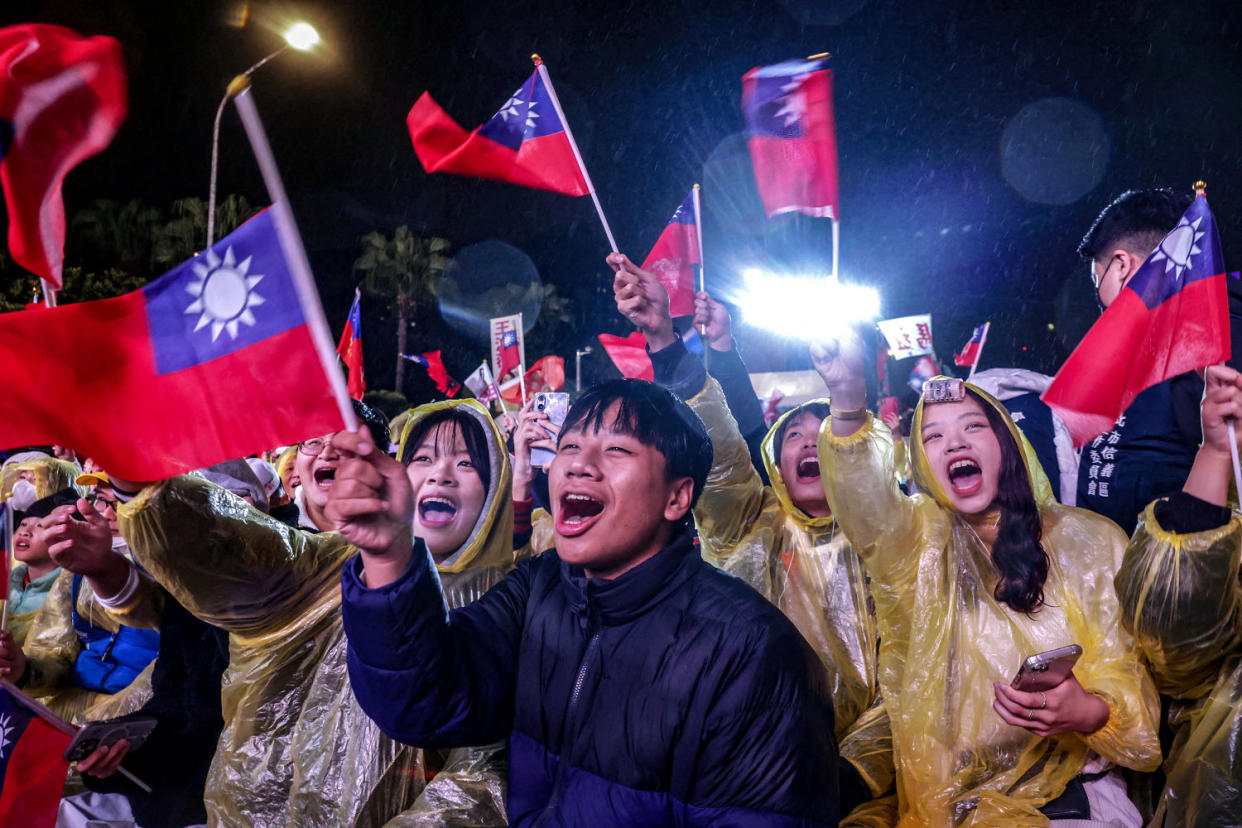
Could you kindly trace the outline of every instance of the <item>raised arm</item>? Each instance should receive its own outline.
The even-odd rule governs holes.
[[[1239,585],[1239,554],[1242,547],[1242,521],[1226,507],[1231,471],[1227,426],[1242,414],[1242,379],[1234,369],[1216,365],[1207,370],[1207,388],[1202,406],[1203,442],[1182,493],[1149,506],[1128,546],[1114,585],[1121,604],[1123,626],[1132,633],[1150,665],[1160,692],[1182,699],[1200,698],[1212,689],[1225,662],[1242,648],[1242,632],[1237,621],[1242,610],[1242,589]]]
[[[764,487],[753,465],[750,449],[729,409],[725,395],[717,382],[709,378],[701,362],[691,355],[674,331],[668,312],[668,296],[655,275],[636,266],[622,254],[611,254],[607,259],[614,272],[614,296],[619,311],[645,335],[650,350],[655,381],[686,401],[704,422],[713,445],[713,465],[694,514],[700,537],[708,553],[718,557],[726,557],[759,517],[764,505]],[[716,338],[724,336],[720,331],[714,331]]]
[[[342,610],[349,647],[348,661],[351,685],[362,709],[394,740],[429,747],[488,744],[503,738],[511,727],[517,654],[530,587],[530,573],[541,561],[526,561],[475,603],[446,613],[437,571],[423,541],[413,539],[411,529],[413,497],[403,466],[376,449],[361,432],[340,434],[334,440],[345,459],[338,469],[325,514],[361,552],[342,572]]]

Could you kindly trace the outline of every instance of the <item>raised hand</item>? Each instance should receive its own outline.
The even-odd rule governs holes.
[[[693,325],[703,336],[709,347],[715,350],[728,351],[732,349],[731,318],[726,306],[712,298],[708,293],[701,291],[695,295]]]
[[[614,272],[614,297],[619,311],[644,334],[651,349],[659,350],[673,343],[677,338],[672,323],[667,292],[654,274],[635,265],[622,253],[610,253],[606,261]]]
[[[112,537],[109,522],[92,504],[84,499],[79,499],[75,504],[58,507],[47,518],[46,540],[50,557],[59,566],[69,571],[93,579],[120,571],[122,583],[128,572],[128,563],[112,550]]]
[[[995,698],[993,704],[995,712],[1008,724],[1028,730],[1042,737],[1071,732],[1092,733],[1107,723],[1110,713],[1108,705],[1103,699],[1087,692],[1072,674],[1054,688],[1043,692],[1023,692],[998,682],[993,682]]]
[[[356,432],[341,431],[333,437],[332,445],[343,458],[336,471],[324,513],[343,537],[362,552],[368,586],[375,587],[387,584],[399,577],[409,565],[413,541],[412,523],[414,512],[413,491],[404,467],[375,446],[364,426]]]
[[[864,398],[861,404],[865,404],[864,354],[863,343],[856,333],[847,329],[834,338],[811,343],[810,351],[815,369],[821,376],[834,398],[838,391],[855,391],[862,388]]]
[[[1237,426],[1239,417],[1242,412],[1242,375],[1225,365],[1214,365],[1207,368],[1204,375],[1205,389],[1201,407],[1203,442],[1197,453],[1183,489],[1188,494],[1219,506],[1227,506],[1229,483],[1233,473],[1228,428],[1234,423],[1236,435],[1242,439],[1242,427]]]

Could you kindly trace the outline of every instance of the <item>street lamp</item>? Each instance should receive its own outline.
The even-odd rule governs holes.
[[[285,44],[255,63],[231,81],[217,108],[213,128],[211,166],[207,212],[207,237],[205,249],[210,248],[214,240],[215,207],[217,186],[218,150],[220,125],[224,109],[229,100],[248,86],[247,79],[260,68],[290,48],[304,52],[309,51],[320,42],[320,37],[316,29],[308,22],[300,21],[290,25],[283,34]]]
[[[582,356],[592,353],[592,346],[587,346],[586,348],[576,350],[575,359],[575,380],[576,392],[581,392],[581,360]]]

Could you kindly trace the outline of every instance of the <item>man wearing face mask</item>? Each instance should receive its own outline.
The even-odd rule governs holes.
[[[1128,534],[1134,530],[1139,515],[1153,499],[1172,495],[1181,490],[1201,441],[1199,406],[1204,386],[1196,372],[1188,372],[1155,385],[1138,394],[1111,430],[1082,447],[1078,476],[1077,505],[1112,519]],[[1118,197],[1100,214],[1078,247],[1078,254],[1088,263],[1101,305],[1107,310],[1161,241],[1176,226],[1191,199],[1167,189],[1129,190]],[[1233,279],[1229,280],[1230,291],[1236,290]]]

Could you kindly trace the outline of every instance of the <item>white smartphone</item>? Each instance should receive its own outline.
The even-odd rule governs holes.
[[[546,414],[553,425],[562,426],[569,410],[569,394],[562,392],[537,392],[534,397],[534,409]],[[555,457],[555,451],[536,447],[531,450],[531,465],[535,467],[546,467]]]

